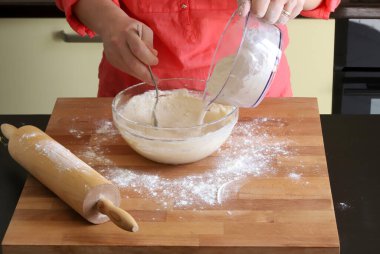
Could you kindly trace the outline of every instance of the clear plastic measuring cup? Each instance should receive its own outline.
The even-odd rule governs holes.
[[[252,15],[241,17],[236,10],[229,20],[218,42],[211,64],[206,85],[204,96],[205,101],[209,104],[214,101],[219,103],[232,105],[240,107],[254,107],[258,105],[264,97],[274,77],[281,55],[281,47],[282,41],[280,29],[276,26],[261,22]]]

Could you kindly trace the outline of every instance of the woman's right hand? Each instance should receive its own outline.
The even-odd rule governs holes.
[[[153,32],[149,27],[142,23],[125,15],[125,16],[114,21],[109,25],[104,27],[103,31],[99,32],[103,42],[105,55],[107,59],[113,66],[126,73],[142,81],[152,84],[152,80],[147,65],[158,65],[158,52],[153,47]]]
[[[107,0],[80,0],[73,7],[74,12],[81,22],[98,34],[99,34],[103,41],[105,55],[107,59],[113,66],[126,73],[148,83],[152,83],[151,77],[148,70],[147,65],[158,65],[157,51],[153,47],[153,31],[143,23],[131,18],[120,8],[114,2]]]

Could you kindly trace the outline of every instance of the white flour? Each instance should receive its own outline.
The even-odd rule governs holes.
[[[92,167],[100,165],[114,165],[113,161],[108,158],[103,154],[109,150],[103,146],[107,144],[113,143],[119,134],[119,133],[111,121],[107,120],[103,120],[96,123],[96,128],[95,133],[93,133],[91,138],[94,145],[91,145],[82,150],[78,152],[78,157],[79,157]]]
[[[108,120],[99,121],[95,123],[96,128],[91,135],[91,144],[76,152],[77,156],[96,169],[105,177],[111,181],[121,189],[123,189],[135,197],[155,200],[159,205],[160,209],[166,209],[171,207],[189,209],[205,209],[211,206],[223,205],[232,195],[236,195],[240,187],[246,183],[248,177],[268,177],[278,175],[277,165],[282,164],[277,158],[296,155],[298,150],[289,151],[288,146],[292,145],[292,141],[287,139],[278,140],[265,127],[275,125],[278,129],[287,126],[286,120],[267,118],[261,118],[246,122],[241,122],[236,125],[231,136],[222,148],[217,151],[216,157],[212,157],[215,167],[211,169],[170,179],[158,173],[158,167],[156,175],[154,167],[147,170],[138,166],[121,167],[112,161],[112,157],[108,157],[109,151],[108,145],[120,145],[120,136],[112,121]],[[310,185],[303,175],[304,162],[301,158],[297,166],[285,173],[286,177],[296,184]],[[337,204],[337,208],[343,211],[351,208],[350,204],[342,202]],[[319,165],[314,165],[310,172],[321,170]],[[42,152],[49,153],[50,148],[46,147]],[[60,154],[64,154],[67,152],[64,148]]]
[[[351,208],[351,205],[349,203],[345,202],[339,202],[338,205],[338,209],[342,211],[345,211]]]
[[[240,187],[251,177],[266,177],[275,176],[278,172],[276,164],[280,164],[279,157],[293,156],[295,151],[290,152],[288,148],[292,141],[285,139],[279,141],[267,131],[266,127],[274,124],[279,128],[286,126],[285,120],[266,118],[262,118],[247,122],[241,122],[236,125],[231,136],[222,148],[217,151],[216,157],[212,157],[215,167],[202,172],[192,173],[178,177],[168,178],[155,172],[155,168],[150,168],[147,172],[144,168],[131,166],[126,168],[117,165],[107,155],[109,151],[106,145],[119,144],[120,140],[119,134],[111,121],[107,120],[100,121],[96,123],[97,128],[93,133],[91,138],[95,143],[78,152],[78,156],[90,165],[94,167],[104,176],[120,188],[125,190],[133,196],[154,200],[159,204],[160,209],[166,209],[171,207],[178,208],[204,209],[211,206],[223,205],[232,195],[236,195]],[[308,185],[309,183],[300,171],[304,166],[301,159],[298,165],[284,175],[296,184]],[[347,203],[340,202],[337,208],[341,210],[348,210],[351,206]],[[311,171],[320,170],[319,165],[315,165]]]
[[[39,133],[32,132],[34,133],[24,133],[20,138],[20,142],[25,139],[29,139],[40,135]]]
[[[302,175],[303,174],[299,173],[292,172],[288,174],[288,177],[293,180],[300,180],[302,176]]]
[[[72,128],[68,131],[73,135],[73,136],[79,139],[83,137],[84,133],[83,131]]]
[[[103,121],[99,121],[96,125],[97,125],[97,128],[95,132],[98,134],[101,134],[114,135],[118,134],[118,132],[116,128],[113,125],[112,121],[106,120],[101,120]]]
[[[140,168],[136,168],[132,167],[126,168],[109,165],[99,170],[101,174],[122,189],[127,189],[143,198],[151,198],[155,200],[165,208],[170,205],[174,207],[196,207],[200,209],[210,206],[221,205],[235,190],[230,187],[243,184],[247,177],[268,176],[276,174],[277,169],[273,167],[273,163],[278,156],[285,156],[289,154],[287,147],[288,141],[273,142],[272,138],[261,126],[270,119],[265,118],[243,123],[237,124],[233,132],[233,136],[229,138],[224,146],[217,153],[215,168],[207,170],[201,173],[191,174],[175,178],[168,179],[157,174],[147,172]],[[98,158],[104,157],[99,150]]]
[[[79,170],[85,173],[90,171],[91,169],[87,164],[82,161],[77,159],[76,156],[63,146],[55,141],[53,140],[44,140],[46,139],[38,141],[35,145],[35,150],[40,153],[46,157],[56,165],[58,169],[62,171],[69,170]]]
[[[81,159],[87,162],[87,164],[93,167],[99,165],[112,165],[114,164],[113,161],[108,158],[104,156],[104,149],[98,146],[93,146],[95,147],[90,147],[85,150],[79,152],[78,155]]]

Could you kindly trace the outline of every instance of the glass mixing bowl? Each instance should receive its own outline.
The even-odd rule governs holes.
[[[207,101],[215,101],[220,103],[242,107],[254,107],[258,105],[264,97],[269,88],[275,74],[281,55],[281,47],[282,41],[280,29],[275,25],[267,24],[262,22],[250,14],[245,17],[240,16],[236,10],[227,23],[223,32],[219,40],[213,56],[206,84],[205,97]]]
[[[123,109],[128,102],[134,97],[150,90],[154,90],[154,86],[144,83],[139,83],[124,90],[117,94],[112,103],[112,111],[114,124],[128,144],[139,154],[151,160],[162,163],[171,164],[181,164],[194,162],[202,159],[210,155],[218,149],[226,140],[229,136],[238,119],[238,108],[233,106],[227,114],[221,118],[195,126],[179,128],[157,127],[145,123],[141,123],[130,120],[130,116],[124,114]],[[177,79],[162,79],[159,81],[158,88],[164,90],[173,90],[179,87],[185,87],[188,85],[195,87],[205,82],[201,80],[175,78]],[[189,93],[202,99],[203,91],[195,91],[189,90]]]

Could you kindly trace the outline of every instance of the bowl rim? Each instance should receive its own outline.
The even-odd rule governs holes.
[[[126,88],[119,92],[114,98],[112,102],[112,112],[127,122],[133,125],[137,126],[141,126],[145,128],[156,130],[163,130],[167,131],[174,130],[182,130],[180,131],[189,130],[203,128],[217,124],[227,119],[238,111],[238,107],[234,106],[235,105],[230,105],[233,109],[227,114],[221,118],[211,122],[205,123],[198,125],[187,127],[155,127],[155,126],[143,123],[136,122],[129,119],[122,115],[116,108],[116,104],[121,96],[127,91],[139,86],[144,85],[148,85],[153,87],[153,86],[145,82],[141,82]],[[201,79],[189,78],[160,78],[159,82],[163,81],[182,80],[202,81],[204,82],[205,81]],[[173,89],[171,90],[175,90],[177,89]],[[177,88],[180,89],[182,88]],[[197,90],[192,90],[195,91]]]

